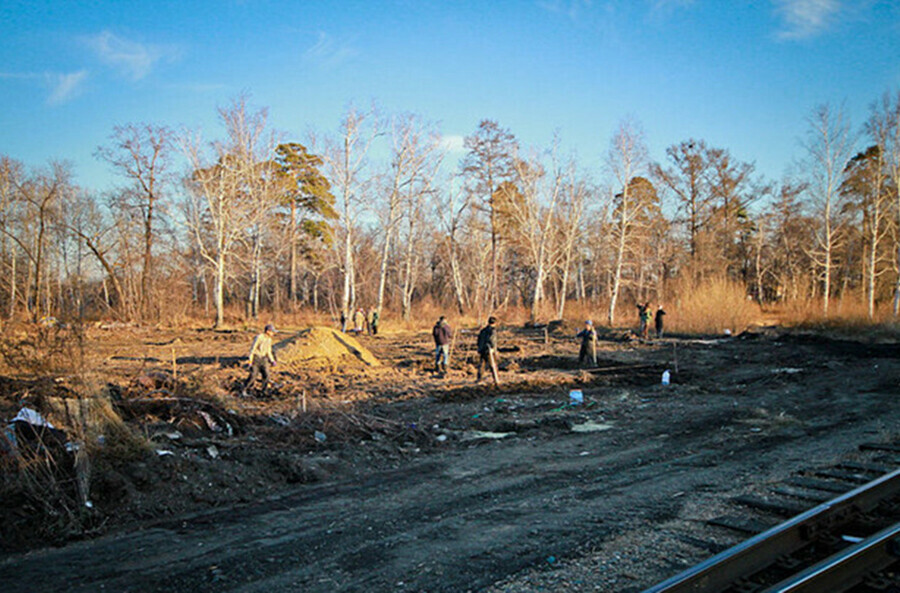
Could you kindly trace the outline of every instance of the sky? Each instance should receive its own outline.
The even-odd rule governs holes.
[[[117,182],[108,165],[94,156],[98,146],[108,145],[115,125],[145,123],[199,131],[210,140],[224,135],[216,111],[246,92],[251,106],[268,109],[270,125],[288,140],[304,142],[308,132],[335,133],[348,107],[377,103],[385,113],[414,113],[438,125],[458,159],[464,137],[475,132],[480,121],[490,118],[513,133],[524,147],[547,148],[557,133],[562,150],[575,154],[582,168],[599,176],[615,128],[626,118],[641,125],[652,160],[664,162],[666,147],[694,138],[756,165],[757,174],[778,182],[802,155],[801,140],[809,127],[807,119],[817,105],[843,106],[853,125],[861,126],[873,102],[900,89],[900,0],[364,0],[218,0],[212,1],[0,0],[0,153],[36,168],[58,159],[71,162],[78,185],[103,192]]]

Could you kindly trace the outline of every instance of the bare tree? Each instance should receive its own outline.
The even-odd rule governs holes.
[[[616,185],[621,188],[621,193],[616,194],[613,229],[616,244],[611,293],[607,317],[609,325],[614,324],[616,304],[621,290],[622,274],[631,241],[634,235],[634,228],[650,196],[645,186],[653,187],[645,179],[643,184],[634,183],[647,168],[647,151],[642,131],[633,121],[622,121],[611,141],[606,160],[606,165],[614,177]]]
[[[842,109],[834,110],[827,104],[816,107],[808,119],[809,129],[803,146],[806,150],[809,175],[808,193],[819,222],[815,248],[810,252],[819,268],[822,280],[823,312],[828,315],[835,265],[835,255],[841,239],[841,223],[839,217],[839,191],[844,179],[845,168],[852,154],[853,140],[849,125]]]
[[[370,147],[381,132],[378,115],[374,107],[367,112],[362,112],[352,107],[345,114],[337,137],[325,139],[322,154],[326,175],[331,180],[341,216],[339,226],[342,236],[340,260],[343,279],[342,286],[341,309],[348,315],[355,301],[355,270],[354,253],[358,218],[367,205],[366,186],[370,180],[365,177]]]
[[[844,180],[841,187],[841,194],[847,201],[847,207],[860,213],[862,226],[861,230],[863,251],[860,261],[863,281],[865,285],[865,297],[869,319],[874,319],[876,284],[877,278],[887,271],[880,266],[884,258],[881,247],[889,232],[888,217],[890,210],[890,198],[887,188],[887,172],[883,151],[885,130],[880,128],[877,121],[870,121],[867,129],[877,143],[852,158],[846,168]]]
[[[544,298],[544,287],[551,256],[552,226],[562,190],[562,171],[553,154],[550,165],[551,169],[549,176],[546,167],[536,153],[525,159],[517,155],[514,161],[515,173],[514,182],[502,185],[494,199],[496,214],[501,229],[510,236],[509,240],[522,255],[523,264],[532,270],[533,276],[530,317],[532,322],[537,320],[540,305]]]
[[[380,313],[383,306],[391,241],[397,225],[405,215],[400,202],[407,202],[405,213],[411,232],[419,222],[411,217],[421,218],[421,203],[423,192],[429,189],[442,155],[440,151],[440,137],[432,124],[422,121],[420,117],[413,114],[403,114],[393,118],[390,127],[390,135],[392,149],[388,188],[385,193],[387,202],[383,211],[382,224],[383,240],[376,308]],[[408,302],[405,296],[408,289],[404,289],[404,303]],[[409,257],[405,269],[409,270]]]
[[[576,246],[583,238],[582,224],[585,213],[585,204],[591,193],[591,189],[586,181],[577,175],[577,170],[574,162],[570,162],[565,168],[559,207],[556,214],[557,221],[554,225],[558,232],[557,267],[560,274],[560,289],[557,301],[557,318],[562,320],[567,299],[568,281],[576,253]]]
[[[654,178],[666,189],[675,194],[679,209],[684,215],[688,230],[690,259],[694,262],[699,257],[701,233],[705,228],[709,218],[712,198],[709,188],[709,162],[707,156],[709,150],[704,141],[690,139],[667,148],[666,153],[673,165],[672,169],[665,169],[659,164],[652,165],[651,172]]]
[[[887,92],[882,95],[881,100],[872,105],[869,119],[866,125],[866,130],[870,137],[875,140],[881,151],[881,156],[885,164],[886,174],[890,182],[886,184],[885,191],[893,200],[893,226],[894,230],[892,247],[895,277],[893,293],[892,313],[896,318],[900,312],[900,89],[893,95]]]
[[[487,290],[488,304],[491,309],[499,304],[499,282],[498,278],[499,260],[499,232],[494,201],[497,190],[502,183],[510,181],[514,174],[514,161],[513,156],[517,151],[517,143],[515,137],[507,130],[500,127],[495,121],[483,120],[474,134],[465,138],[464,145],[468,152],[462,162],[462,172],[467,185],[467,189],[472,195],[471,203],[488,214],[488,228],[490,235],[490,272]]]
[[[17,261],[16,244],[14,240],[17,211],[19,206],[16,201],[15,188],[22,175],[22,164],[6,156],[1,156],[0,161],[0,234],[2,234],[2,256],[4,265],[8,265],[7,270],[4,274],[8,282],[8,300],[7,315],[11,320],[15,313],[17,297]]]
[[[25,297],[26,308],[30,311],[32,319],[36,321],[49,311],[49,301],[44,294],[47,275],[46,262],[47,235],[59,212],[59,204],[67,192],[72,192],[69,166],[59,162],[51,164],[49,170],[23,175],[10,175],[6,178],[12,184],[13,198],[21,208],[22,226],[16,233],[7,225],[0,227],[0,231],[20,248],[30,262],[28,282]]]
[[[145,318],[149,315],[151,300],[153,245],[156,234],[156,221],[164,195],[175,140],[173,132],[165,127],[146,124],[131,124],[123,126],[116,126],[110,138],[111,145],[98,147],[96,155],[110,165],[131,184],[123,195],[126,201],[126,207],[138,211],[143,227],[143,244],[142,267],[140,279],[140,315]]]
[[[220,118],[226,128],[227,140],[213,144],[213,162],[209,161],[201,144],[197,140],[185,139],[184,148],[194,172],[189,180],[190,198],[186,206],[187,223],[195,239],[201,256],[214,269],[215,287],[216,327],[224,326],[224,300],[229,258],[245,230],[257,224],[260,213],[253,197],[258,190],[259,163],[271,160],[273,146],[264,145],[263,138],[267,117],[265,109],[250,113],[246,104],[246,97],[235,99],[230,107],[219,109]]]
[[[469,193],[449,187],[444,191],[435,192],[435,207],[440,223],[440,228],[443,234],[443,240],[438,242],[445,244],[449,262],[451,278],[454,291],[455,302],[458,313],[463,314],[468,306],[468,300],[461,269],[460,254],[461,249],[459,236],[462,229],[464,218],[470,207]]]

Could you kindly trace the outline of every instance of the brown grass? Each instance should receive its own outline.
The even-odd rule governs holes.
[[[739,333],[748,327],[759,323],[763,318],[762,312],[758,305],[748,297],[743,287],[738,283],[722,278],[711,278],[696,284],[685,282],[676,282],[672,288],[673,298],[670,303],[663,304],[667,314],[665,319],[667,331],[703,334],[720,334],[728,330],[734,334]]]

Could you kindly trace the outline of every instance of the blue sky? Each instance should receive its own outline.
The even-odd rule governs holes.
[[[756,163],[758,172],[777,181],[801,151],[798,141],[807,128],[805,118],[818,103],[844,104],[855,126],[862,123],[873,100],[900,87],[900,2],[879,0],[739,0],[302,1],[230,0],[206,1],[1,0],[0,19],[0,153],[37,167],[57,158],[70,160],[80,185],[102,191],[113,183],[107,166],[92,156],[117,124],[150,123],[201,130],[210,138],[221,135],[215,110],[247,91],[252,105],[269,108],[270,124],[288,139],[303,141],[308,130],[335,131],[348,105],[378,102],[386,112],[414,112],[439,123],[442,133],[458,142],[487,117],[512,131],[524,146],[548,146],[558,129],[563,148],[576,152],[582,167],[599,173],[610,138],[621,119],[629,116],[642,124],[653,160],[664,160],[666,147],[692,137],[731,151],[737,159]]]

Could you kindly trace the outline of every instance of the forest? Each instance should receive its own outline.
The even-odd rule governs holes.
[[[758,314],[761,307],[813,316],[882,320],[897,316],[900,301],[900,93],[887,92],[873,102],[862,126],[852,126],[843,108],[823,104],[810,110],[800,156],[780,182],[767,179],[723,148],[694,137],[669,146],[659,163],[650,158],[640,122],[624,118],[597,158],[581,162],[561,150],[558,138],[545,147],[525,147],[499,122],[485,118],[454,152],[436,124],[416,114],[349,107],[333,134],[310,133],[300,142],[270,127],[266,108],[253,107],[243,94],[218,110],[221,137],[213,139],[150,122],[116,126],[94,153],[119,180],[114,189],[101,191],[76,185],[67,162],[27,165],[8,155],[0,157],[0,299],[3,319],[76,321],[110,320],[163,325],[197,321],[217,327],[302,314],[333,320],[359,307],[380,311],[383,319],[414,325],[421,313],[446,312],[474,319],[503,311],[537,323],[577,313],[614,325],[632,318],[636,302],[665,303],[683,329],[712,329]]]

